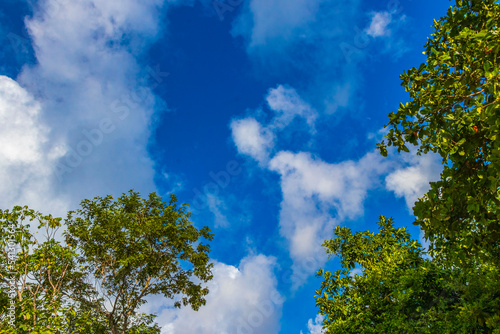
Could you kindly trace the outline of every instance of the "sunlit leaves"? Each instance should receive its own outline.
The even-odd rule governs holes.
[[[444,279],[452,274],[441,269],[428,259],[424,258],[423,250],[418,242],[411,239],[409,233],[403,228],[394,228],[392,220],[381,216],[379,222],[379,233],[359,232],[352,234],[350,229],[341,226],[335,229],[333,239],[325,241],[324,246],[330,254],[340,256],[342,268],[332,273],[321,269],[317,275],[324,279],[315,296],[318,308],[325,319],[323,324],[329,333],[443,333],[442,328],[445,318],[439,315],[440,311],[456,302],[452,290],[445,286]],[[457,310],[453,317],[459,316]],[[451,319],[450,314],[447,319]]]
[[[500,21],[500,7],[497,0],[482,1],[464,1],[448,10],[447,16],[434,23],[435,32],[425,45],[427,61],[417,68],[413,68],[401,75],[402,85],[410,93],[411,101],[400,105],[397,112],[389,114],[387,141],[378,145],[382,155],[387,155],[386,145],[394,146],[400,151],[408,151],[407,144],[416,145],[419,153],[436,152],[440,154],[446,167],[440,181],[436,182],[429,193],[421,199],[415,208],[418,223],[422,226],[426,237],[432,240],[453,237],[460,233],[471,245],[469,250],[481,258],[500,259],[500,227],[498,223],[499,185],[500,112],[500,97],[498,89],[500,70],[500,32],[498,28]],[[482,249],[483,243],[489,249]],[[442,245],[434,244],[441,249]]]
[[[64,223],[67,229],[63,234],[63,240],[57,240],[55,233],[61,225],[61,219],[43,215],[27,208],[16,207],[11,211],[0,211],[0,248],[2,252],[0,272],[0,280],[3,285],[0,295],[0,333],[88,333],[101,334],[116,333],[139,334],[159,334],[160,329],[154,320],[156,316],[137,313],[147,295],[162,295],[175,300],[176,306],[189,305],[196,310],[204,304],[208,289],[202,285],[212,278],[211,265],[208,255],[210,248],[202,239],[212,240],[213,236],[207,227],[196,229],[188,218],[187,205],[178,206],[174,194],[167,203],[154,193],[144,200],[137,192],[131,191],[115,200],[110,196],[81,201],[81,209],[69,213]],[[18,258],[12,271],[19,286],[17,290],[15,330],[7,327],[6,310],[9,299],[4,288],[11,273],[7,272],[9,232],[11,228],[15,229],[15,239],[18,245]],[[44,231],[47,238],[44,242],[36,241],[25,221],[37,221],[39,230]]]
[[[414,212],[416,219],[414,224],[420,226],[429,244],[426,258],[417,242],[409,240],[401,229],[395,229],[382,216],[380,233],[359,232],[353,235],[348,228],[336,228],[334,239],[326,241],[324,245],[330,253],[341,257],[342,269],[332,273],[322,270],[317,274],[325,279],[316,294],[318,308],[325,317],[324,325],[329,333],[500,333],[500,147],[500,96],[499,92],[500,72],[500,6],[497,0],[457,0],[444,17],[434,21],[435,32],[425,45],[426,62],[403,73],[400,77],[404,88],[409,94],[409,102],[401,103],[397,111],[389,113],[388,134],[377,146],[383,156],[388,156],[388,146],[394,146],[398,152],[409,151],[409,145],[417,146],[417,154],[432,152],[440,154],[444,167],[440,181],[430,183],[431,189],[415,203]],[[352,275],[353,267],[362,270],[362,275]]]
[[[83,201],[79,210],[69,213],[66,220],[68,241],[76,245],[83,252],[82,263],[87,264],[88,274],[96,278],[100,287],[98,294],[112,298],[115,304],[113,310],[106,309],[103,300],[94,302],[93,307],[108,318],[117,320],[110,326],[118,328],[126,327],[127,321],[136,318],[135,310],[144,302],[144,297],[148,295],[161,294],[168,298],[181,297],[175,304],[177,307],[190,305],[195,310],[206,303],[204,298],[209,290],[200,283],[195,283],[194,277],[200,282],[206,282],[212,278],[210,260],[208,256],[209,246],[201,242],[201,238],[212,240],[213,236],[207,227],[197,230],[189,220],[190,213],[187,212],[187,205],[178,206],[176,197],[172,194],[169,202],[163,202],[159,196],[152,192],[147,199],[142,199],[137,192],[130,191],[128,195],[124,195],[115,200],[110,196]]]

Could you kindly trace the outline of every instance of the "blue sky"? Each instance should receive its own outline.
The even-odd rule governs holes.
[[[109,194],[118,195],[133,188],[144,194],[157,190],[163,197],[175,192],[181,202],[189,202],[196,226],[208,225],[215,234],[211,253],[215,267],[206,306],[198,312],[172,309],[172,302],[157,296],[150,297],[143,310],[156,313],[163,333],[320,333],[313,294],[321,282],[313,276],[318,268],[337,269],[338,260],[326,258],[320,243],[331,237],[334,226],[347,226],[355,230],[375,230],[378,215],[394,216],[398,226],[407,226],[416,239],[420,231],[412,225],[411,204],[426,191],[429,181],[437,179],[442,168],[436,156],[397,155],[394,151],[385,159],[374,149],[390,113],[409,97],[400,85],[400,73],[424,61],[423,45],[432,32],[432,20],[444,15],[451,2],[392,0],[388,1],[278,0],[122,0],[4,0],[0,5],[0,206],[5,209],[18,204],[61,216],[84,199]]]

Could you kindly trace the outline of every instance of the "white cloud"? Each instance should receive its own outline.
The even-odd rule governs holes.
[[[249,4],[249,10],[242,15],[238,20],[235,27],[235,31],[240,34],[249,36],[249,43],[250,47],[274,43],[278,41],[283,42],[292,39],[297,32],[306,28],[308,24],[314,20],[318,11],[321,0],[304,1],[298,0],[251,0]]]
[[[363,274],[362,270],[359,268],[355,268],[353,269],[352,269],[349,275],[349,276],[354,277],[357,275],[360,276],[364,275]]]
[[[249,118],[234,120],[231,123],[232,136],[239,153],[248,155],[262,164],[267,162],[271,150],[274,145],[274,134],[261,125],[256,119],[249,117]]]
[[[355,218],[363,213],[363,202],[367,195],[367,191],[377,185],[379,176],[388,169],[388,164],[375,152],[367,154],[358,161],[346,161],[336,164],[327,163],[309,153],[296,153],[281,151],[269,162],[269,169],[279,173],[281,177],[281,187],[283,195],[280,216],[280,232],[289,242],[290,255],[294,261],[294,272],[302,271],[301,276],[308,275],[315,271],[314,266],[310,266],[309,272],[304,271],[304,262],[313,259],[319,267],[326,258],[320,254],[325,251],[320,247],[324,240],[331,237],[333,227],[341,221],[347,218]],[[305,281],[299,277],[295,283],[296,287]]]
[[[388,27],[392,20],[392,14],[386,11],[381,12],[377,12],[373,13],[370,25],[366,30],[367,34],[373,37],[388,36],[391,32]]]
[[[410,147],[410,153],[402,155],[403,160],[400,167],[388,175],[385,180],[387,190],[394,192],[397,197],[404,197],[408,210],[412,213],[415,202],[425,194],[431,188],[429,183],[439,180],[443,167],[440,156],[437,154],[429,152],[430,153],[420,156],[416,155],[416,149]],[[421,231],[419,238],[424,249],[429,248],[429,241],[425,239],[423,231]]]
[[[55,162],[64,152],[63,148],[48,142],[49,127],[41,121],[41,106],[32,95],[20,86],[16,81],[4,76],[0,76],[0,204],[2,209],[7,209],[17,205],[33,204],[34,206],[41,207],[48,205],[47,209],[58,212],[66,208],[67,202],[62,198],[47,202],[47,198],[51,198],[54,194],[50,185],[53,180],[53,167]]]
[[[270,126],[272,128],[282,129],[289,125],[293,121],[295,117],[301,117],[305,119],[309,127],[314,131],[314,124],[317,117],[317,112],[299,96],[295,89],[281,85],[277,86],[279,87],[270,90],[266,100],[271,110],[276,114]]]
[[[2,107],[0,109],[0,123],[2,130],[0,133],[2,144],[0,147],[0,154],[2,154],[2,160],[8,163],[32,163],[41,159],[40,149],[46,140],[48,129],[42,124],[37,124],[41,108],[39,103],[36,102],[32,96],[21,87],[13,80],[4,76],[0,76],[0,102]]]
[[[365,28],[363,33],[367,35],[370,38],[375,38],[384,37],[383,41],[384,47],[378,49],[384,54],[390,54],[395,61],[411,49],[409,47],[402,36],[408,34],[403,31],[407,29],[406,27],[407,19],[406,15],[402,14],[402,7],[398,6],[389,11],[391,6],[387,6],[389,10],[371,13],[371,20],[369,26]]]
[[[308,334],[321,334],[325,333],[322,326],[322,322],[324,319],[325,318],[321,315],[319,313],[313,321],[313,319],[309,319],[308,324]],[[303,334],[302,330],[300,333]]]
[[[381,159],[377,153],[369,153],[357,162],[351,161],[346,161],[336,164],[330,164],[303,152],[295,154],[287,151],[281,151],[270,161],[270,169],[279,172],[282,177],[282,188],[285,195],[294,195],[299,194],[303,197],[315,197],[322,202],[332,202],[341,216],[353,218],[362,213],[363,209],[362,203],[366,194],[366,190],[375,183],[372,177],[381,174],[386,168],[387,164]],[[291,197],[292,201],[298,197]]]
[[[261,163],[260,167],[280,174],[283,197],[280,214],[280,233],[288,242],[290,255],[294,262],[293,266],[292,287],[296,288],[305,283],[308,277],[326,261],[325,251],[321,246],[324,240],[330,237],[334,226],[346,219],[353,219],[363,214],[363,203],[369,189],[377,186],[379,177],[388,170],[390,162],[381,158],[379,153],[368,153],[358,161],[345,161],[335,164],[327,163],[307,152],[294,153],[289,151],[279,151],[269,160],[271,148],[280,138],[279,134],[289,126],[296,117],[304,119],[308,125],[309,132],[313,134],[317,113],[309,104],[305,102],[293,88],[280,85],[276,88],[271,89],[266,97],[266,101],[274,116],[263,125],[252,117],[232,122],[233,139],[240,153],[246,153]],[[263,140],[264,134],[276,140]],[[218,211],[213,213],[217,216]]]
[[[224,215],[224,211],[227,211],[227,207],[225,202],[220,199],[219,197],[212,194],[207,194],[206,198],[207,198],[208,209],[212,212],[215,218],[215,227],[228,227],[229,223],[225,214]]]
[[[147,148],[156,98],[149,87],[162,82],[165,76],[154,69],[142,70],[136,59],[145,45],[153,41],[160,30],[162,0],[133,1],[127,0],[117,3],[111,0],[93,1],[46,0],[38,3],[31,18],[26,19],[26,26],[32,40],[37,63],[23,68],[16,83],[3,79],[0,94],[4,100],[15,90],[21,97],[17,106],[6,110],[6,119],[17,134],[17,146],[5,145],[3,151],[9,158],[2,163],[2,169],[8,171],[9,182],[0,184],[0,192],[9,196],[2,196],[1,207],[8,207],[21,201],[42,212],[62,215],[84,198],[112,194],[116,195],[133,188],[144,193],[155,190],[153,163],[148,155]],[[24,119],[24,125],[12,127],[15,118]],[[149,82],[141,81],[149,76]],[[16,116],[14,110],[21,110]]]
[[[439,180],[441,171],[443,167],[438,155],[430,153],[422,156],[411,155],[406,157],[409,161],[410,166],[400,168],[389,174],[386,178],[386,189],[392,191],[399,197],[404,197],[408,208],[411,211],[417,199],[423,196],[430,188],[429,182]]]
[[[336,109],[335,94],[330,87],[349,87],[352,95],[359,85],[360,80],[356,66],[349,66],[352,60],[358,61],[364,58],[363,54],[367,54],[368,50],[357,46],[358,33],[354,27],[361,13],[359,0],[346,2],[331,0],[317,0],[311,1],[293,0],[289,1],[279,0],[250,0],[242,9],[233,26],[232,36],[243,37],[246,42],[247,51],[252,61],[256,63],[255,69],[261,76],[275,78],[283,75],[288,76],[293,72],[295,77],[300,77],[301,91],[307,94],[307,100],[315,106],[324,106],[331,110]],[[346,42],[355,50],[356,58],[344,53],[342,47]]]
[[[273,116],[270,121],[262,124],[253,117],[233,120],[230,125],[232,132],[232,136],[239,153],[245,154],[258,161],[261,167],[264,167],[268,162],[273,149],[276,143],[276,139],[279,132],[284,130],[288,126],[297,118],[304,119],[308,127],[309,133],[315,134],[315,122],[318,115],[314,109],[299,96],[295,89],[279,85],[276,88],[270,89],[266,97],[266,101]],[[255,113],[258,114],[263,112],[261,111]]]
[[[218,262],[215,263],[213,280],[207,283],[211,293],[206,297],[207,303],[196,312],[186,307],[176,311],[170,308],[164,310],[157,319],[158,323],[162,326],[162,334],[245,334],[254,333],[271,334],[278,333],[280,329],[279,320],[281,316],[281,310],[284,299],[278,292],[276,288],[277,282],[273,273],[276,262],[275,258],[262,255],[251,255],[242,260],[238,268]]]

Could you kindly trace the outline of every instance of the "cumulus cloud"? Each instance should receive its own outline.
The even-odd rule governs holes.
[[[282,129],[289,125],[296,117],[301,117],[306,120],[309,127],[313,130],[315,121],[318,115],[314,109],[300,97],[296,90],[290,87],[286,87],[282,85],[277,85],[279,87],[269,90],[266,100],[269,107],[276,114],[270,126],[272,128]]]
[[[239,153],[247,155],[258,161],[261,167],[264,167],[268,162],[274,148],[278,134],[286,128],[296,119],[302,119],[306,122],[309,133],[315,134],[315,122],[317,117],[317,113],[308,103],[303,100],[294,88],[279,85],[275,88],[270,89],[266,97],[266,101],[270,111],[271,120],[260,122],[252,116],[246,118],[233,120],[230,125],[232,132],[232,137]]]
[[[193,333],[206,334],[231,334],[262,333],[269,334],[278,333],[280,329],[279,321],[282,311],[283,298],[276,289],[277,282],[273,272],[276,265],[276,258],[260,255],[249,255],[242,260],[238,267],[216,262],[213,272],[215,277],[208,284],[210,291],[205,305],[196,312],[187,307],[179,310],[170,308],[164,310],[157,319],[158,323],[162,326],[162,334],[189,334]]]
[[[264,127],[253,117],[248,118],[233,120],[230,126],[231,127],[233,140],[237,148],[239,153],[247,155],[258,161],[261,165],[267,161],[271,150],[274,145],[274,137],[273,133]]]
[[[321,334],[325,333],[322,326],[322,322],[324,319],[325,318],[321,315],[319,313],[313,321],[313,319],[309,319],[308,324],[308,334]],[[302,330],[300,333],[303,334]]]
[[[37,3],[32,16],[25,21],[35,52],[36,64],[24,67],[15,82],[4,78],[0,87],[2,103],[11,106],[3,110],[6,122],[17,134],[15,147],[2,140],[3,152],[10,157],[2,162],[2,169],[9,180],[1,185],[2,201],[2,207],[14,204],[28,204],[37,210],[58,215],[75,206],[81,199],[99,195],[118,194],[132,188],[144,192],[155,191],[153,163],[148,155],[147,147],[157,100],[151,88],[162,83],[167,74],[155,67],[143,69],[136,60],[144,46],[153,41],[161,28],[159,11],[164,0],[123,1],[118,4],[110,0],[96,1],[45,0]],[[13,104],[12,93],[19,96],[17,104]],[[21,122],[25,125],[12,125]]]
[[[291,257],[297,262],[303,261],[308,258],[317,258],[317,254],[322,251],[321,246],[322,242],[331,235],[332,228],[340,221],[347,218],[355,218],[363,213],[363,202],[367,195],[367,191],[377,185],[378,177],[387,169],[388,164],[382,160],[377,153],[369,153],[358,161],[346,161],[336,164],[327,163],[309,153],[296,153],[281,151],[270,162],[269,166],[270,170],[277,172],[281,175],[281,187],[283,195],[280,217],[280,232],[288,240]]]
[[[16,81],[4,76],[0,76],[0,201],[2,209],[10,208],[16,205],[22,205],[31,204],[38,207],[42,207],[48,204],[47,210],[53,210],[58,212],[66,208],[67,204],[63,198],[58,198],[52,201],[46,199],[55,195],[50,183],[54,181],[53,174],[53,167],[58,158],[64,154],[64,149],[55,143],[49,143],[49,133],[50,129],[41,119],[41,106],[32,95],[19,85]]]
[[[439,180],[442,169],[442,165],[438,155],[430,153],[422,156],[411,155],[407,159],[409,160],[405,166],[395,170],[386,177],[386,189],[394,192],[399,197],[404,197],[408,208],[411,212],[415,202],[427,192],[430,188],[429,182],[435,181]]]
[[[280,134],[290,126],[296,117],[306,121],[310,133],[314,135],[314,127],[318,113],[307,103],[300,96],[293,88],[280,85],[270,90],[265,99],[273,116],[260,123],[252,117],[232,122],[233,139],[240,153],[245,153],[260,162],[261,168],[278,173],[281,178],[280,185],[283,196],[280,213],[280,233],[287,240],[290,254],[293,261],[292,287],[297,288],[306,282],[307,278],[321,265],[325,263],[327,258],[321,245],[325,239],[330,238],[333,227],[344,220],[359,217],[363,212],[363,204],[369,189],[378,186],[380,176],[389,169],[390,162],[381,158],[377,151],[369,153],[357,161],[345,161],[338,163],[328,163],[308,152],[279,151],[273,155],[271,140],[264,142],[262,133],[271,133],[275,142],[279,142]]]
[[[386,11],[381,12],[376,12],[372,14],[371,22],[369,26],[366,31],[368,35],[373,37],[388,36],[391,32],[388,27],[392,20],[392,14]]]

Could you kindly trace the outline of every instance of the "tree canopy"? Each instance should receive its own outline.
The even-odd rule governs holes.
[[[454,256],[457,263],[486,256],[489,260],[500,259],[499,246],[500,236],[499,213],[497,209],[500,203],[500,119],[499,115],[500,89],[500,66],[498,56],[500,49],[500,5],[495,0],[477,1],[456,1],[456,5],[449,9],[446,17],[434,23],[435,32],[425,45],[427,61],[417,68],[413,68],[401,75],[402,85],[410,94],[411,100],[401,105],[397,112],[389,114],[387,145],[397,147],[398,151],[408,151],[407,144],[416,145],[419,153],[436,152],[442,157],[444,167],[440,181],[431,184],[431,190],[417,202],[414,209],[417,219],[415,223],[421,226],[427,238],[432,241],[431,248],[449,248],[449,256]],[[387,155],[385,141],[378,145],[382,154]],[[460,239],[460,248],[452,246]]]
[[[14,268],[9,268],[9,239],[2,236],[0,246],[2,250],[0,280],[5,287],[0,295],[0,320],[2,333],[118,333],[151,334],[160,332],[158,325],[154,322],[155,314],[138,314],[138,309],[149,295],[160,295],[175,300],[175,307],[190,305],[195,311],[204,304],[208,289],[202,285],[212,278],[208,244],[202,243],[202,239],[212,240],[213,236],[208,228],[197,229],[189,219],[190,215],[186,204],[179,206],[175,196],[171,195],[169,203],[154,193],[144,200],[137,192],[131,191],[115,200],[111,195],[82,201],[80,209],[69,212],[63,223],[61,218],[46,216],[25,207],[16,207],[12,210],[0,211],[0,228],[3,236],[9,235],[13,226],[16,230],[14,236],[20,249]],[[14,328],[8,325],[9,277],[13,274],[18,283],[15,289],[16,310]],[[30,231],[29,225],[23,224],[25,220],[38,221],[40,229],[45,228],[47,241],[40,243]],[[64,224],[66,228],[61,241],[56,239],[56,231]]]
[[[416,146],[418,154],[434,152],[441,156],[444,168],[439,181],[430,183],[430,190],[416,202],[414,208],[415,224],[420,227],[430,244],[427,252],[402,229],[394,229],[391,219],[380,217],[380,234],[361,232],[354,235],[346,228],[336,228],[333,239],[325,241],[324,245],[330,254],[341,256],[342,269],[333,274],[324,270],[317,272],[324,280],[316,295],[317,305],[325,319],[323,323],[327,333],[500,333],[500,211],[500,97],[499,92],[500,6],[497,0],[471,1],[457,0],[444,17],[434,22],[435,31],[425,45],[426,62],[401,74],[402,85],[410,96],[410,101],[401,104],[397,112],[389,113],[388,133],[384,141],[378,144],[381,154],[387,156],[389,146],[395,146],[399,152],[409,152],[408,144]],[[361,270],[361,275],[353,275],[352,271],[355,267]]]
[[[325,316],[324,325],[328,333],[456,333],[492,333],[493,328],[498,329],[500,324],[498,292],[500,285],[497,281],[491,281],[493,268],[478,268],[473,277],[468,271],[465,275],[460,270],[446,268],[436,261],[428,257],[418,241],[412,240],[405,228],[395,228],[393,220],[381,216],[378,224],[380,230],[377,234],[365,231],[352,234],[351,230],[345,227],[336,227],[333,239],[324,242],[328,254],[341,256],[341,268],[333,273],[321,269],[317,276],[324,278],[321,287],[316,292],[316,300],[321,314]]]

